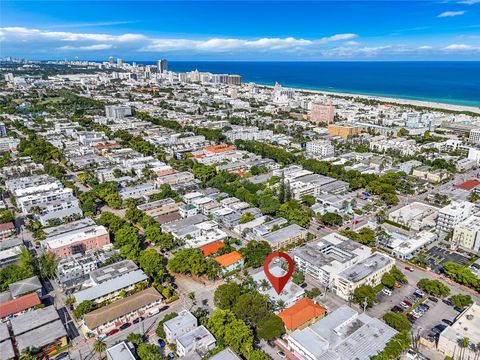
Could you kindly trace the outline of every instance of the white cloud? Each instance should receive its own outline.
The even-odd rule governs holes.
[[[436,16],[439,18],[448,17],[452,17],[459,16],[465,14],[465,11],[446,11]]]
[[[458,4],[474,5],[475,4],[480,3],[480,0],[465,0],[463,1],[459,1]]]
[[[424,45],[423,46],[419,46],[418,49],[421,50],[427,50],[432,49],[432,46]]]
[[[473,46],[465,44],[452,44],[443,48],[442,50],[449,51],[466,51],[477,50],[480,49]]]
[[[45,30],[33,29],[21,27],[4,27],[0,29],[4,33],[4,37],[10,40],[32,40],[36,39],[64,41],[77,41],[120,42],[132,42],[146,39],[145,35],[137,34],[128,34],[117,35],[86,33],[62,32],[58,32]]]
[[[344,45],[349,46],[355,46],[360,45],[360,42],[354,41],[348,41],[344,43]]]
[[[337,34],[327,37],[322,38],[317,41],[317,43],[326,43],[339,41],[343,41],[353,39],[358,37],[358,35],[356,34],[351,33],[348,33],[344,34]]]
[[[128,48],[129,51],[155,52],[176,51],[185,51],[208,52],[212,53],[242,51],[246,50],[259,52],[270,51],[296,51],[300,48],[326,46],[331,43],[351,40],[357,38],[358,34],[346,33],[337,34],[317,39],[308,39],[289,37],[282,38],[276,37],[269,37],[249,39],[237,38],[212,38],[202,39],[180,38],[161,38],[151,37],[141,34],[133,34],[129,33],[114,35],[102,33],[85,33],[47,30],[21,27],[2,27],[0,31],[0,39],[11,44],[15,47],[19,43],[25,43],[30,42],[39,47],[64,50],[106,50],[106,44],[112,44],[112,46]],[[74,43],[76,45],[64,46],[64,43]]]
[[[358,34],[337,34],[331,36],[322,38],[317,40],[310,40],[306,39],[289,37],[285,38],[271,38],[249,39],[225,38],[216,38],[200,40],[185,39],[179,38],[155,39],[151,39],[151,43],[139,50],[149,52],[164,51],[187,50],[191,50],[215,52],[219,52],[241,50],[282,50],[299,48],[336,42],[356,38]]]
[[[67,51],[73,51],[71,50],[78,51],[87,51],[102,50],[106,50],[111,49],[114,47],[110,44],[94,44],[96,45],[80,46],[72,46],[68,45],[57,48],[58,50]]]

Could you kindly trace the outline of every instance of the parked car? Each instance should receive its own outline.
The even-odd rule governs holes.
[[[453,322],[447,319],[442,319],[442,323],[443,322],[450,326],[453,325]]]
[[[160,340],[159,338],[158,343],[160,347],[160,348],[164,348],[166,345],[165,341],[161,339]]]
[[[107,336],[111,336],[119,332],[119,329],[114,329],[110,330],[107,334]]]
[[[428,299],[433,302],[437,303],[438,301],[438,299],[436,297],[430,296],[429,295]]]
[[[104,340],[107,336],[107,334],[100,334],[97,338],[97,340],[101,340],[100,341]]]
[[[415,296],[420,297],[424,297],[425,295],[426,294],[422,291],[418,289],[414,292],[414,294]]]
[[[390,310],[393,312],[399,313],[403,313],[404,311],[400,306],[396,305]]]
[[[406,266],[405,269],[406,270],[412,272],[414,271],[414,269],[410,267]]]
[[[456,307],[455,305],[454,310],[458,312],[462,312],[463,310],[463,309],[457,306]]]
[[[382,290],[382,294],[383,293],[388,296],[392,296],[392,290],[386,287],[385,286]]]
[[[402,285],[398,282],[395,282],[394,287],[397,288],[401,288]]]
[[[443,299],[442,302],[449,306],[453,306],[453,303],[448,299]]]
[[[131,325],[131,324],[127,322],[127,323],[122,324],[119,328],[120,330],[124,330],[130,327]]]
[[[144,320],[144,319],[143,317],[139,317],[135,319],[131,322],[134,324],[138,323]]]
[[[402,301],[407,305],[409,306],[407,307],[412,307],[413,306],[412,303],[407,300]]]
[[[440,324],[438,325],[436,325],[433,329],[432,327],[432,332],[436,333],[434,334],[440,334],[444,329],[445,331],[446,325]]]
[[[277,354],[280,358],[286,358],[286,356],[284,352],[282,351],[278,351]]]
[[[411,307],[409,306],[404,302],[402,302],[398,305],[401,307],[405,309],[409,309]]]
[[[425,304],[421,304],[417,309],[420,311],[425,312],[429,310],[429,307],[424,306],[420,306]]]

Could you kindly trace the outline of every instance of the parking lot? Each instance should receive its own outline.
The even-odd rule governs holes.
[[[459,313],[451,306],[445,305],[439,298],[438,302],[434,302],[428,299],[427,295],[421,301],[430,307],[428,311],[426,311],[424,315],[416,320],[412,327],[412,330],[415,335],[426,336],[430,333],[432,328],[439,324],[447,325],[441,321],[443,318],[453,322],[455,318]],[[390,312],[393,307],[400,304],[402,301],[415,292],[416,287],[407,283],[400,288],[394,289],[392,295],[388,296],[380,292],[378,295],[378,303],[372,308],[367,310],[368,314],[373,317],[382,318],[385,313]],[[403,312],[407,313],[408,311]]]
[[[427,261],[428,265],[434,272],[438,273],[442,268],[444,263],[450,261],[462,265],[468,263],[469,257],[463,255],[437,246],[433,246],[433,247],[426,251],[425,256],[427,257]]]

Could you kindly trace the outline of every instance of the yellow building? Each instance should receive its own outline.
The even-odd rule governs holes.
[[[355,136],[360,134],[361,132],[361,128],[357,126],[351,126],[347,124],[339,125],[332,124],[328,126],[328,134],[334,136],[338,136],[344,139],[346,139],[349,137]]]

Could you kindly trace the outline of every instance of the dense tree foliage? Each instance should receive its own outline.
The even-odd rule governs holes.
[[[375,245],[376,241],[376,237],[375,232],[371,229],[367,227],[363,227],[357,232],[356,232],[352,230],[344,230],[340,231],[340,234],[345,236],[349,238],[350,240],[366,245],[371,246]]]
[[[256,241],[249,241],[246,247],[240,249],[240,253],[241,253],[245,260],[245,266],[247,267],[258,268],[263,266],[265,260],[272,250],[270,246],[267,242],[263,241],[258,242]]]
[[[364,285],[355,289],[353,295],[353,301],[363,307],[366,304],[367,307],[372,307],[376,300],[376,294],[374,290],[371,286],[365,285]]]
[[[409,349],[412,340],[410,335],[408,331],[402,331],[396,335],[391,339],[387,343],[383,351],[370,359],[374,360],[383,360],[398,359],[402,353]]]
[[[452,296],[451,295],[450,299],[454,306],[456,306],[462,309],[469,305],[473,303],[473,301],[470,295],[464,294],[457,294]]]
[[[469,287],[478,291],[480,291],[480,280],[465,266],[461,265],[451,262],[446,262],[443,266],[443,271],[447,276],[453,280],[458,283]]]
[[[410,322],[405,314],[401,313],[389,312],[383,316],[384,321],[390,326],[396,330],[399,331],[409,331],[412,327]]]
[[[249,326],[244,322],[236,317],[234,313],[229,310],[216,309],[206,324],[208,328],[220,344],[227,346],[237,353],[246,355],[253,350],[253,333]]]
[[[450,293],[450,288],[438,280],[432,280],[425,278],[418,281],[417,286],[424,291],[429,294],[442,297],[448,296]]]

